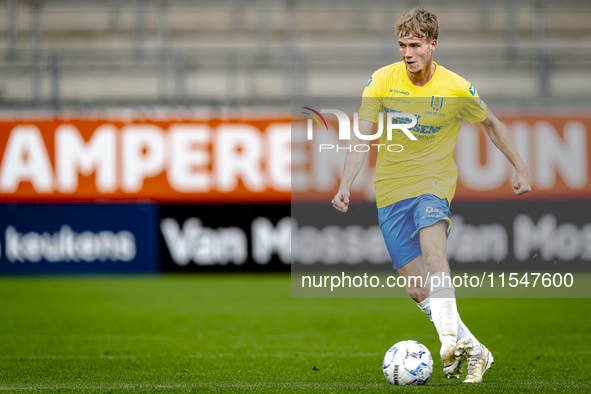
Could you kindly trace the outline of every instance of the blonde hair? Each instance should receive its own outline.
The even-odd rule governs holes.
[[[398,37],[402,34],[403,37],[412,36],[419,38],[424,38],[427,40],[438,39],[439,29],[437,18],[435,14],[422,8],[408,10],[404,15],[402,15],[395,25],[395,31]]]

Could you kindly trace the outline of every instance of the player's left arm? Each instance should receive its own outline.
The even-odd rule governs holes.
[[[515,169],[516,173],[513,182],[513,190],[515,194],[519,196],[527,193],[531,191],[530,180],[527,167],[522,160],[506,130],[502,123],[498,120],[492,112],[489,109],[486,119],[481,124],[494,145],[502,152]]]

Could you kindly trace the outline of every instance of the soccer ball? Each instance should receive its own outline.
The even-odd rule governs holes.
[[[433,369],[433,359],[428,349],[423,345],[416,341],[409,340],[399,342],[392,346],[386,353],[383,362],[383,372],[386,379],[390,384],[397,385],[422,385],[428,380],[432,373]]]

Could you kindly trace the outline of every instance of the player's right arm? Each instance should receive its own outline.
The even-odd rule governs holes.
[[[332,201],[334,208],[341,212],[347,212],[349,203],[350,193],[350,189],[356,177],[363,166],[367,157],[368,152],[359,152],[352,150],[347,153],[339,189]],[[374,123],[364,120],[359,120],[359,132],[366,135],[372,134]],[[356,136],[352,140],[351,145],[353,146],[365,143]]]
[[[368,135],[372,134],[374,125],[379,119],[379,113],[382,107],[383,88],[380,70],[377,70],[370,78],[366,84],[362,97],[362,101],[359,113],[358,129],[361,134]],[[358,152],[353,149],[347,153],[340,185],[337,193],[332,201],[334,208],[341,212],[347,212],[349,203],[350,193],[350,189],[356,177],[363,166],[367,157],[367,152]],[[351,143],[352,146],[366,143],[355,135]]]

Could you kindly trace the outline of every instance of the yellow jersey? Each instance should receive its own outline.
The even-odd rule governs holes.
[[[378,208],[386,207],[399,201],[427,194],[432,194],[450,203],[455,193],[457,178],[457,168],[453,159],[453,152],[463,120],[473,123],[485,121],[487,114],[487,107],[479,98],[473,85],[458,75],[435,63],[436,67],[434,75],[428,83],[421,87],[413,85],[406,72],[405,62],[398,62],[379,69],[370,78],[363,93],[362,104],[359,113],[359,119],[377,123],[383,117],[383,131],[380,137],[374,183]],[[413,114],[417,120],[417,124],[408,130],[418,139],[412,140],[401,130],[395,129],[388,140],[386,120],[388,112]],[[391,123],[410,123],[412,118],[394,118]]]

